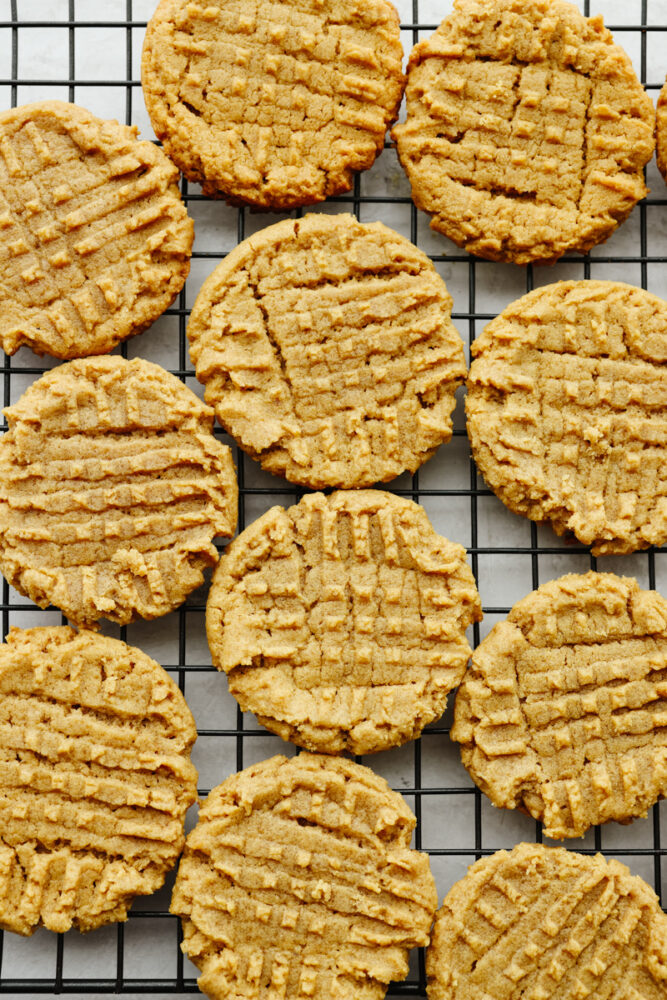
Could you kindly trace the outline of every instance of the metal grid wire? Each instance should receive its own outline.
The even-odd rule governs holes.
[[[138,68],[144,29],[153,7],[153,0],[0,0],[0,107],[51,97],[74,101],[101,115],[139,124],[147,135]],[[654,192],[611,241],[584,257],[565,257],[551,269],[518,268],[474,260],[441,237],[433,237],[412,203],[406,182],[392,182],[401,170],[357,177],[352,192],[327,203],[333,211],[352,211],[364,221],[394,221],[390,211],[401,214],[403,234],[428,251],[455,298],[453,321],[469,343],[506,303],[537,285],[568,277],[606,277],[629,281],[667,297],[667,282],[660,277],[667,260],[667,199],[664,187],[653,164],[649,180]],[[453,443],[445,447],[459,456],[459,478],[449,479],[435,459],[412,477],[403,477],[388,487],[439,513],[438,530],[466,544],[483,600],[485,620],[470,631],[475,645],[517,598],[562,572],[601,568],[638,576],[641,585],[667,592],[666,550],[652,550],[629,558],[597,560],[581,546],[565,546],[552,532],[509,515],[480,480],[470,459],[459,407]],[[179,951],[180,927],[167,910],[173,877],[159,894],[135,902],[128,922],[85,935],[55,935],[42,930],[28,940],[0,933],[0,994],[197,994],[196,971]],[[540,824],[493,809],[468,778],[449,739],[450,712],[415,744],[364,759],[406,797],[418,819],[414,845],[429,852],[440,897],[475,859],[522,840],[542,840]],[[200,591],[178,611],[159,622],[105,630],[140,646],[161,661],[182,688],[194,712],[200,730],[195,757],[204,793],[234,770],[287,748],[220,695],[224,682],[211,667],[202,627],[206,593]],[[655,100],[667,66],[660,52],[667,38],[667,0],[580,1],[584,14],[603,13],[617,40],[630,52],[642,81]],[[662,899],[667,889],[666,807],[659,805],[644,819],[627,828],[613,824],[567,846],[586,853],[601,850],[622,860],[653,885]],[[235,243],[278,217],[261,217],[209,201],[184,180],[181,189],[200,234],[202,219],[209,219],[208,239],[195,239],[192,272],[203,278]],[[193,295],[190,282],[160,323],[162,336],[152,340],[150,331],[118,349],[125,356],[150,355],[199,392],[189,360],[185,330]],[[235,447],[239,486],[239,531],[274,502],[290,503],[303,492],[263,474]],[[451,0],[405,0],[399,7],[405,53],[451,10]],[[24,349],[13,359],[5,357],[1,366],[5,406],[51,365]],[[2,635],[14,624],[53,624],[62,619],[51,610],[40,611],[2,582]],[[90,70],[93,39],[120,52],[116,75],[102,78]],[[423,955],[415,955],[408,980],[392,988],[390,996],[426,996]],[[232,244],[215,229],[221,212],[234,229]],[[62,69],[54,72],[52,59],[39,57],[57,52]],[[387,150],[377,163],[396,156]]]

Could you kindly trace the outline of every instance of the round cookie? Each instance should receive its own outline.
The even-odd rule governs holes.
[[[228,547],[215,573],[208,600],[206,619],[207,635],[214,665],[228,674],[229,689],[244,710],[252,711],[266,728],[299,745],[322,752],[365,754],[401,744],[419,736],[424,726],[444,713],[448,693],[461,681],[471,652],[465,634],[466,627],[481,618],[480,602],[464,548],[436,534],[421,506],[381,491],[339,491],[330,495],[310,494],[288,510],[275,506],[248,528]]]
[[[214,1000],[236,1000],[253,997],[280,997],[284,1000],[313,997],[343,1000],[381,1000],[391,980],[402,980],[408,973],[408,950],[427,944],[438,899],[427,856],[409,848],[415,819],[402,798],[369,769],[346,760],[304,753],[289,760],[279,755],[234,775],[212,790],[200,811],[196,828],[188,835],[172,898],[171,911],[183,917],[183,950],[200,969],[199,988]]]
[[[368,486],[417,468],[451,437],[455,392],[466,376],[463,342],[450,319],[452,300],[429,258],[403,237],[379,223],[361,224],[350,215],[312,215],[275,224],[245,240],[214,270],[199,292],[188,327],[193,363],[220,422],[266,470],[311,488]]]
[[[201,184],[205,195],[222,195],[232,202],[280,210],[320,201],[350,189],[356,172],[370,167],[383,148],[386,130],[396,118],[403,93],[402,54],[398,14],[389,0],[258,0],[250,6],[243,0],[215,0],[185,4],[180,0],[160,0],[146,31],[142,62],[142,86],[149,116],[157,136],[186,177]]]
[[[667,424],[667,303],[644,290],[617,282],[571,281],[541,287],[509,305],[473,343],[466,404],[468,434],[474,459],[490,487],[511,510],[539,522],[550,522],[557,535],[573,534],[596,555],[627,553],[667,542],[667,475],[665,471]]]
[[[568,1000],[622,998],[638,1000],[664,1000],[667,978],[667,919],[652,888],[618,861],[522,842],[510,852],[500,851],[471,865],[467,875],[453,886],[437,914],[426,960],[428,1000]]]
[[[125,917],[135,895],[153,893],[163,884],[166,872],[174,865],[183,846],[185,813],[196,798],[197,773],[189,758],[196,735],[194,720],[179,689],[155,660],[123,642],[86,631],[58,628],[11,629],[6,644],[0,645],[0,927],[29,936],[40,925],[61,933],[73,926],[84,932]]]
[[[0,115],[0,346],[11,355],[26,343],[34,352],[66,359],[108,352],[119,342],[149,326],[171,304],[183,286],[189,271],[194,228],[179,195],[177,169],[154,143],[137,140],[137,129],[97,118],[82,108],[56,100],[20,106]]]
[[[10,431],[0,438],[0,569],[12,586],[44,608],[51,602],[79,625],[93,625],[102,617],[124,624],[137,617],[154,618],[176,608],[203,579],[203,568],[215,564],[219,555],[211,540],[217,535],[232,536],[236,522],[237,487],[230,450],[213,437],[213,412],[175,377],[153,363],[114,356],[77,360],[53,369],[31,385],[17,403],[5,409]]]
[[[557,0],[455,0],[453,10],[433,35],[414,46],[408,66],[407,119],[392,131],[418,207],[432,214],[431,226],[471,253],[487,259],[526,264],[533,261],[552,262],[568,251],[584,252],[608,238],[647,192],[642,172],[654,149],[655,112],[627,57],[598,17],[585,18],[573,4]]]
[[[543,823],[546,836],[557,838],[583,836],[590,826],[613,820],[624,822],[646,814],[649,807],[667,794],[667,601],[654,591],[641,591],[635,579],[591,572],[585,575],[567,575],[543,585],[515,605],[506,620],[496,625],[474,652],[471,665],[457,693],[452,739],[461,743],[461,758],[470,775],[496,806],[521,809]]]

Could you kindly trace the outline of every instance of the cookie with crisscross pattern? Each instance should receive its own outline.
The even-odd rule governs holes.
[[[11,355],[24,343],[38,353],[66,359],[109,352],[120,341],[143,330],[162,314],[181,290],[189,271],[194,228],[179,195],[177,169],[154,143],[137,140],[137,129],[97,118],[81,107],[57,101],[44,101],[0,113],[0,346]]]
[[[656,592],[641,590],[635,579],[591,572],[585,575],[568,575],[543,585],[514,606],[506,621],[497,624],[476,650],[457,695],[452,738],[460,743],[463,762],[476,782],[498,807],[519,807],[543,823],[547,835],[558,838],[582,836],[590,826],[613,820],[625,822],[642,815],[667,792],[667,601]]]
[[[432,215],[431,226],[477,256],[523,264],[533,261],[554,261],[567,251],[584,252],[608,238],[647,192],[642,170],[654,151],[655,112],[651,101],[640,84],[628,56],[615,42],[599,17],[585,18],[573,4],[557,0],[455,0],[454,9],[433,35],[414,46],[408,68],[406,121],[393,129],[399,157],[409,177],[415,204]]]
[[[28,935],[40,925],[61,933],[74,925],[83,932],[125,918],[133,897],[157,891],[183,846],[185,813],[196,797],[197,775],[189,757],[196,735],[194,720],[178,687],[154,660],[123,642],[85,630],[78,633],[67,627],[12,629],[5,644],[0,645],[0,927]]]
[[[405,238],[380,223],[363,224],[350,215],[317,215],[269,226],[241,243],[210,275],[197,297],[187,330],[197,374],[221,423],[265,469],[312,488],[368,486],[416,469],[451,437],[455,393],[466,374],[463,343],[451,320],[452,299],[430,259]]]
[[[667,478],[665,457],[667,440],[667,302],[648,292],[622,283],[599,281],[570,281],[544,286],[513,302],[488,326],[473,344],[466,402],[467,427],[474,459],[491,488],[511,510],[539,522],[549,522],[559,535],[574,535],[597,555],[626,553],[667,542]]]
[[[454,885],[437,914],[426,962],[429,1000],[605,1000],[614,996],[637,1000],[663,1000],[667,986],[667,919],[652,888],[618,861],[522,842],[510,852],[500,851],[473,864],[465,877]]]
[[[216,571],[207,602],[207,632],[214,665],[227,673],[230,692],[268,728],[303,747],[328,752],[368,753],[407,742],[444,712],[448,694],[460,682],[470,655],[465,629],[482,616],[480,602],[464,548],[435,533],[423,509],[412,501],[380,491],[360,490],[308,495],[288,510],[275,506],[230,544]]]
[[[200,969],[199,987],[213,1000],[241,1000],[329,998],[340,1000],[382,1000],[390,981],[406,977],[408,950],[427,943],[437,899],[427,856],[409,848],[415,819],[403,799],[369,769],[347,760],[304,753],[290,760],[279,756],[248,768],[214,788],[200,810],[197,826],[188,836],[170,907],[183,918],[183,950]]]
[[[213,436],[213,413],[182,382],[159,366],[140,359],[103,356],[77,360],[55,368],[32,384],[16,403],[5,410],[10,429],[0,440],[0,569],[13,586],[42,606],[54,603],[76,624],[94,626],[101,616],[123,624],[137,617],[154,618],[174,609],[203,579],[203,569],[218,562],[213,537],[233,535],[236,522],[237,485],[230,450]]]
[[[180,0],[161,0],[147,28],[142,58],[142,83],[147,109],[158,138],[187,177],[202,184],[203,192],[265,208],[284,209],[315,202],[350,189],[355,172],[369,168],[383,148],[386,129],[395,120],[403,91],[402,50],[397,12],[387,0],[208,0],[184,3]]]

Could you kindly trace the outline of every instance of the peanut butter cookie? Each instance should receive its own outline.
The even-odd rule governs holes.
[[[667,983],[667,919],[652,888],[618,861],[522,842],[510,852],[500,851],[473,864],[465,877],[454,885],[437,914],[426,962],[429,1000],[568,1000],[622,998],[637,1000],[664,1000]]]
[[[0,113],[0,346],[11,355],[24,343],[37,353],[66,359],[108,352],[120,341],[145,329],[170,305],[183,286],[189,271],[194,228],[179,195],[177,170],[160,149],[150,142],[136,140],[137,129],[99,119],[79,106],[47,100]]]
[[[601,17],[587,18],[565,0],[455,0],[454,9],[431,37],[414,46],[408,66],[407,120],[393,129],[399,157],[409,177],[416,206],[432,214],[431,226],[473,254],[490,259],[525,264],[533,261],[552,262],[568,251],[584,252],[608,238],[647,192],[642,172],[654,149],[655,111],[627,56],[604,27]]]
[[[403,91],[402,56],[398,14],[388,0],[255,0],[210,0],[185,4],[180,0],[161,0],[147,28],[142,58],[142,83],[148,114],[166,150],[187,177],[202,184],[203,193],[264,208],[282,210],[319,201],[350,189],[356,172],[369,168],[383,148],[386,130],[396,118]]]
[[[349,215],[311,215],[299,220],[287,220],[263,230],[241,243],[213,272],[198,294],[188,327],[192,359],[219,421],[266,470],[315,489],[329,486],[364,487],[416,469],[451,437],[455,392],[465,377],[466,367],[462,341],[450,319],[452,300],[429,258],[408,241],[380,223],[364,225]]]
[[[511,304],[490,324],[473,344],[466,405],[468,432],[475,461],[491,488],[511,510],[539,522],[548,521],[559,535],[573,534],[597,555],[626,553],[667,542],[667,303],[642,289],[616,282],[576,281],[543,286]]]
[[[339,491],[329,496],[310,494],[288,510],[275,506],[233,541],[218,566],[209,595],[205,622],[214,665],[227,673],[231,694],[268,729],[304,747],[333,753],[348,750],[356,754],[374,752],[418,737],[424,726],[444,712],[448,693],[461,681],[471,651],[464,630],[481,616],[481,606],[464,548],[436,534],[421,506],[380,491]]]
[[[0,568],[11,585],[43,607],[53,603],[78,625],[94,625],[101,616],[123,624],[137,617],[154,618],[174,609],[203,579],[203,569],[218,561],[213,536],[232,536],[236,522],[237,487],[230,450],[213,437],[213,412],[174,376],[150,362],[113,356],[82,359],[57,367],[33,383],[16,404],[5,410],[10,429],[0,440]]]
[[[585,575],[568,575],[543,585],[515,605],[506,621],[497,624],[474,652],[472,663],[458,691],[452,739],[460,742],[462,759],[472,778],[498,807],[520,808],[544,824],[546,835],[557,838],[583,836],[588,827],[614,819],[623,822],[645,815],[649,807],[667,794],[667,601],[654,591],[641,591],[635,579],[591,572]]]
[[[83,932],[112,921],[125,920],[133,897],[158,890],[183,847],[185,810],[196,800],[196,772],[190,761],[190,749],[196,738],[195,725],[181,692],[161,667],[140,650],[93,632],[59,628],[12,629],[6,644],[0,645],[0,927],[29,936],[40,924],[59,933],[75,926]]]
[[[183,918],[183,950],[200,969],[199,988],[213,1000],[327,998],[339,1000],[382,1000],[390,981],[406,977],[408,950],[427,944],[437,898],[427,856],[409,848],[415,819],[402,798],[369,769],[346,760],[304,753],[290,760],[278,756],[233,775],[212,791],[200,810],[198,823],[187,839],[170,908]]]

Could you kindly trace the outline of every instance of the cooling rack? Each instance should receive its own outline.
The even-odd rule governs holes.
[[[394,151],[388,146],[371,170],[357,178],[352,192],[316,208],[319,212],[353,212],[363,221],[382,220],[429,253],[454,298],[453,319],[467,345],[503,307],[531,288],[565,278],[603,278],[629,281],[667,298],[667,190],[653,162],[646,173],[652,192],[612,238],[586,256],[567,256],[550,268],[523,268],[475,260],[429,229],[426,217],[416,211]],[[139,66],[144,30],[157,0],[0,0],[0,109],[39,99],[73,100],[102,117],[138,125],[143,138],[155,139],[143,105]],[[417,473],[394,481],[389,488],[422,504],[439,532],[466,545],[483,601],[484,619],[469,635],[475,645],[518,599],[543,582],[570,571],[608,570],[636,576],[641,586],[667,591],[667,550],[652,550],[632,556],[594,559],[584,547],[567,545],[550,531],[509,513],[484,485],[470,459],[459,398],[453,440]],[[0,993],[19,995],[197,995],[196,970],[180,952],[180,924],[168,911],[173,875],[159,894],[136,900],[127,922],[87,934],[56,935],[43,930],[28,939],[0,932]],[[413,744],[361,759],[403,794],[419,819],[413,844],[429,853],[440,898],[475,859],[524,840],[542,841],[540,826],[526,817],[492,807],[470,781],[449,738],[450,712]],[[162,620],[103,630],[136,645],[162,663],[183,690],[197,722],[199,736],[194,752],[202,795],[234,771],[279,752],[294,751],[241,713],[227,691],[226,680],[211,667],[204,631],[205,587],[180,609]],[[146,333],[122,346],[120,353],[159,362],[201,395],[188,355],[185,331],[189,312],[202,281],[237,242],[283,216],[249,213],[203,197],[196,186],[182,181],[182,192],[197,229],[190,277],[178,300]],[[655,101],[667,70],[667,0],[582,0],[578,5],[586,15],[602,14]],[[567,845],[575,850],[617,857],[653,886],[665,905],[667,891],[667,806],[665,802],[628,827],[611,824]],[[275,503],[291,504],[302,492],[268,475],[234,446],[239,482],[239,531]],[[451,10],[452,0],[399,0],[405,54]],[[36,377],[54,365],[23,348],[12,358],[2,357],[3,405],[13,402]],[[57,610],[41,611],[3,582],[0,607],[3,637],[11,625],[50,625],[62,621]],[[389,997],[426,997],[423,955],[414,954],[409,979],[390,988]]]

